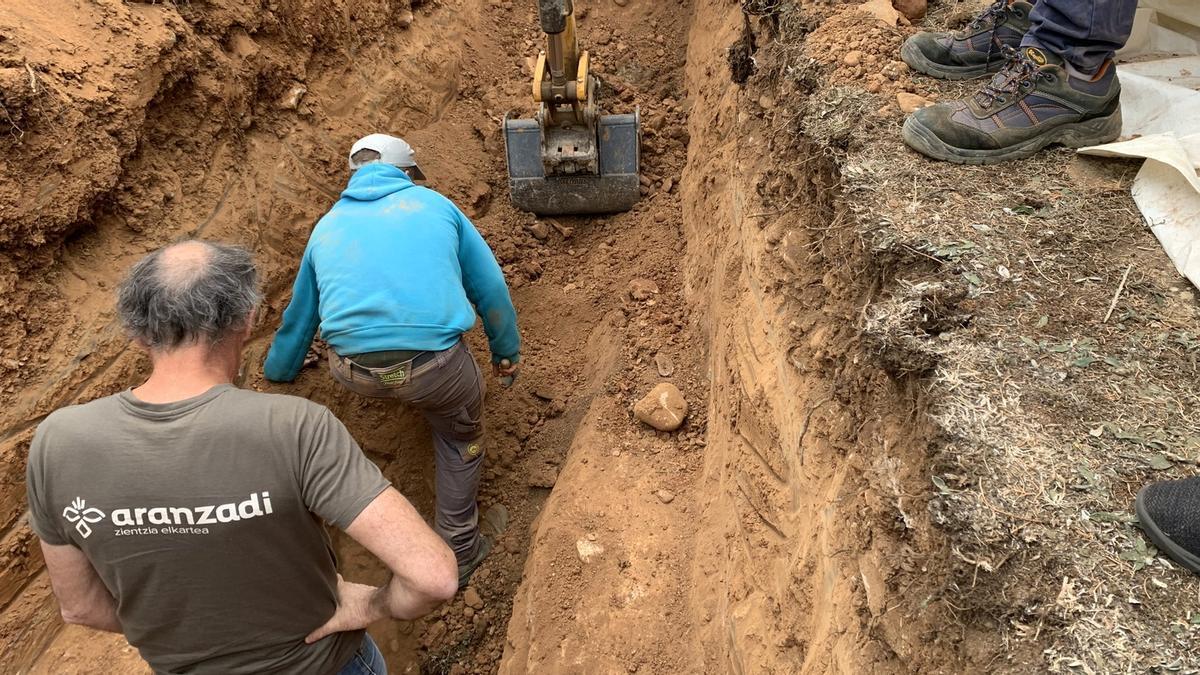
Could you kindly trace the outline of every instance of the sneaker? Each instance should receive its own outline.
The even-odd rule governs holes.
[[[935,77],[954,80],[978,78],[1001,70],[1006,61],[1003,53],[1005,47],[1019,48],[1021,40],[1030,27],[1029,15],[1032,10],[1032,4],[1022,1],[997,0],[962,30],[953,32],[921,32],[907,39],[901,49],[901,58],[914,70]]]
[[[1075,148],[1110,142],[1119,136],[1122,124],[1119,98],[1120,88],[1115,68],[1109,60],[1093,78],[1084,79],[1070,75],[1061,59],[1036,47],[1026,47],[1019,51],[1007,49],[1010,61],[972,98],[938,104],[915,111],[904,123],[902,135],[909,146],[932,158],[964,164],[989,164],[1029,157],[1054,142]]]
[[[474,572],[486,558],[499,535],[506,529],[508,521],[508,511],[502,504],[496,504],[489,507],[481,518],[479,542],[476,552],[472,559],[458,566],[459,576],[459,589],[465,588]]]
[[[1135,511],[1142,528],[1153,544],[1180,565],[1196,574],[1200,574],[1200,477],[1154,483],[1142,488],[1135,499]]]

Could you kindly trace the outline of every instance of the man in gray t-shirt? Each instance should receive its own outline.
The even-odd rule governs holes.
[[[324,407],[299,398],[244,391],[233,386],[258,297],[253,262],[243,249],[189,241],[156,252],[136,264],[121,289],[118,311],[136,341],[149,351],[155,368],[144,385],[97,401],[56,411],[40,425],[30,450],[27,475],[31,525],[41,539],[51,580],[66,621],[123,633],[158,673],[339,673],[383,671],[382,657],[362,629],[384,617],[416,618],[455,593],[458,572],[452,552],[363,454],[344,426]],[[344,530],[382,560],[394,573],[389,585],[378,588],[342,581],[323,521]]]

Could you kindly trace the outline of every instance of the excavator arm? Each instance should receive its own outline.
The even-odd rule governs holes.
[[[577,39],[575,19],[572,0],[540,0],[539,16],[542,29],[547,38],[546,49],[539,55],[534,76],[534,101],[540,103],[547,102],[560,105],[572,102],[586,102],[590,92],[589,54],[585,51],[580,51]]]

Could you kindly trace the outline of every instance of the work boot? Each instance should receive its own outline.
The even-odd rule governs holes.
[[[489,507],[481,518],[479,542],[475,554],[471,560],[458,566],[460,590],[466,587],[474,571],[480,566],[492,549],[497,538],[507,527],[508,519],[507,509],[502,504],[496,504]]]
[[[1003,54],[1005,47],[1018,48],[1025,33],[1029,30],[1032,4],[1022,1],[997,0],[962,30],[951,32],[921,32],[907,39],[901,49],[901,57],[913,69],[934,77],[955,80],[978,78],[1001,70],[1006,60]]]
[[[1091,79],[1070,75],[1061,58],[1036,47],[1026,47],[1021,50],[1006,49],[1010,61],[977,94],[965,100],[942,103],[916,110],[906,121],[902,135],[908,145],[929,157],[964,164],[989,164],[1028,157],[1054,142],[1075,148],[1110,142],[1119,136],[1122,124],[1119,98],[1120,88],[1115,68],[1109,60]]]
[[[1155,546],[1180,565],[1194,573],[1200,574],[1200,476],[1186,479],[1153,483],[1142,488],[1135,499],[1135,511],[1142,528]]]

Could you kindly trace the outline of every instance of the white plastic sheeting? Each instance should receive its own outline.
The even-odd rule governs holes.
[[[1130,189],[1135,202],[1179,271],[1200,288],[1200,110],[1200,3],[1195,0],[1142,0],[1133,33],[1125,49],[1118,53],[1119,59],[1135,61],[1118,66],[1122,87],[1123,137],[1129,140],[1081,149],[1082,153],[1105,156],[1145,158],[1145,162]]]

